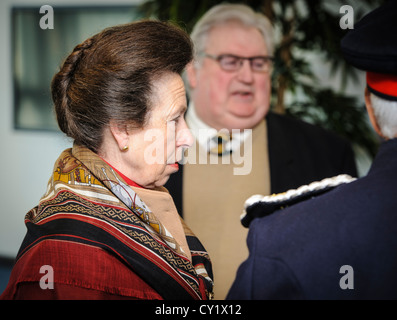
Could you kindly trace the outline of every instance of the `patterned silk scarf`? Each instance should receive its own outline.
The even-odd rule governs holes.
[[[212,297],[212,269],[208,255],[200,242],[181,219],[192,258],[191,262],[176,243],[169,231],[158,220],[155,213],[151,211],[128,184],[105,162],[97,155],[86,148],[74,145],[73,149],[66,149],[57,160],[45,194],[38,205],[26,215],[25,220],[28,231],[18,254],[17,260],[26,252],[44,240],[60,240],[81,243],[101,248],[118,257],[165,299],[207,299]]]

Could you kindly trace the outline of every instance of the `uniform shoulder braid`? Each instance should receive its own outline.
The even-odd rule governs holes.
[[[352,182],[357,180],[349,175],[343,174],[337,176],[313,182],[307,185],[304,185],[296,189],[292,189],[282,193],[274,194],[268,196],[258,195],[254,195],[247,199],[244,205],[244,209],[240,219],[243,226],[248,228],[253,219],[263,217],[271,214],[278,210],[280,210],[298,203],[323,194],[331,190],[340,185]]]

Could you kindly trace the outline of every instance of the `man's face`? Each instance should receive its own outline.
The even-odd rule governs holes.
[[[197,115],[210,126],[219,130],[223,128],[230,130],[235,129],[251,129],[261,121],[269,110],[271,85],[270,80],[270,72],[252,72],[248,59],[244,61],[240,69],[232,72],[223,70],[217,61],[203,56],[199,66],[189,66],[187,74]],[[253,27],[244,26],[237,22],[227,22],[211,29],[209,33],[205,53],[214,56],[218,56],[222,54],[230,54],[243,57],[265,56],[269,55],[263,38],[259,30]]]

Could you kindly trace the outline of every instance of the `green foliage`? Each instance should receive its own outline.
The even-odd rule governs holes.
[[[304,102],[292,102],[290,106],[286,109],[286,113],[290,115],[318,125],[327,129],[331,130],[353,142],[358,146],[366,150],[370,157],[374,157],[378,147],[378,140],[372,128],[367,121],[367,113],[364,105],[358,104],[355,98],[334,92],[330,89],[313,89],[311,99]]]
[[[343,5],[351,5],[354,10],[355,23],[367,12],[381,4],[385,0],[367,0],[363,1],[345,0],[341,1],[317,0],[251,0],[239,1],[229,0],[228,3],[243,3],[267,15],[272,22],[277,33],[275,52],[275,65],[272,77],[272,107],[276,112],[285,113],[305,120],[331,130],[348,139],[354,144],[363,149],[372,157],[376,152],[378,145],[377,137],[369,124],[364,105],[360,105],[356,98],[343,94],[344,89],[349,81],[357,82],[359,72],[346,63],[340,51],[340,40],[348,30],[344,30],[339,27],[339,21],[342,16],[338,9]],[[141,7],[142,12],[145,16],[174,21],[189,33],[197,21],[209,8],[224,1],[218,0],[184,1],[180,0],[147,0]],[[340,71],[340,91],[319,87],[319,81],[313,74],[311,62],[306,59],[305,52],[315,52],[320,55],[329,66],[332,75],[336,75],[336,71]],[[294,95],[298,93],[304,93],[305,99],[297,99],[291,102],[286,102],[286,95]]]

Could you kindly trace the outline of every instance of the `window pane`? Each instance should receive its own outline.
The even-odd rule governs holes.
[[[53,76],[58,70],[62,62],[75,46],[87,38],[110,26],[130,22],[139,19],[136,6],[121,7],[53,7],[54,15],[54,29],[40,29],[39,20],[46,14],[40,14],[38,7],[16,7],[12,8],[13,60],[14,100],[14,119],[15,129],[59,130],[55,120],[50,93],[50,83]]]

